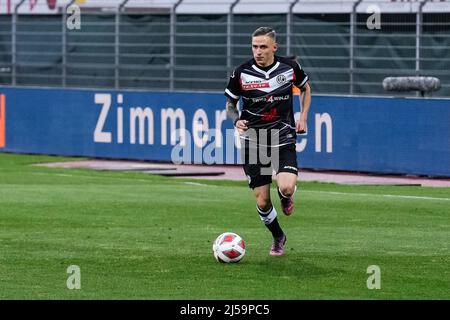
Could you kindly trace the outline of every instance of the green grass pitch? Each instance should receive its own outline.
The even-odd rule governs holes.
[[[269,257],[271,238],[257,215],[252,194],[245,182],[205,181],[168,178],[133,172],[105,172],[37,167],[30,164],[68,159],[58,157],[0,154],[0,299],[398,299],[448,299],[450,285],[450,188],[436,188],[381,186],[347,186],[332,184],[300,182],[296,198],[296,212],[290,218],[279,214],[279,220],[288,237],[286,256]],[[215,238],[224,231],[236,232],[246,240],[248,254],[238,264],[220,264],[214,260],[211,247]],[[69,290],[66,285],[69,265],[79,265],[81,274],[81,289]],[[369,265],[377,265],[380,269],[381,288],[369,290],[366,284],[371,274],[366,272]],[[276,208],[281,213],[278,199],[273,185],[272,194]]]

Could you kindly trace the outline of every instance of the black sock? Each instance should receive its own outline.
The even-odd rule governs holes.
[[[257,210],[266,227],[267,227],[272,234],[274,238],[278,238],[284,235],[284,233],[279,224],[277,219],[277,215],[276,211],[272,205],[269,210],[265,211],[264,211],[260,208],[257,205]]]
[[[269,224],[265,226],[271,231],[271,232],[274,238],[279,238],[284,235],[284,233],[279,224],[277,218],[276,218]]]

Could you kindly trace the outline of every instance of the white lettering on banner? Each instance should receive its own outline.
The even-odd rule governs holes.
[[[144,109],[140,107],[135,108],[130,108],[130,143],[135,145],[136,139],[136,120],[139,120],[139,144],[145,144],[145,127],[148,131],[148,144],[154,144],[154,120],[153,111],[147,107]],[[147,126],[145,125],[147,122]]]
[[[129,136],[129,144],[136,144],[136,131],[139,130],[139,144],[145,144],[146,129],[147,131],[147,144],[154,144],[154,118],[152,109],[148,107],[142,108],[143,107],[129,108],[130,129]],[[94,132],[94,143],[112,143],[112,132],[104,130],[105,125],[111,106],[111,94],[105,94],[97,93],[94,98],[96,104],[101,104],[102,108],[98,118]],[[117,143],[121,144],[124,142],[123,129],[124,120],[122,102],[123,104],[123,95],[119,94],[117,97],[117,122],[116,127],[117,139]]]
[[[296,152],[303,152],[306,147],[307,143],[307,138],[304,138],[302,137],[301,141],[296,143]],[[294,115],[294,118],[297,122],[300,118],[300,112],[296,112]],[[307,134],[303,135],[306,136]]]
[[[322,152],[322,124],[325,124],[326,134],[326,153],[333,153],[333,129],[332,120],[331,116],[327,113],[322,114],[315,114],[315,152],[319,153]],[[300,142],[296,142],[296,152],[302,152],[306,149],[308,139],[306,137],[307,133],[300,136],[301,138]],[[294,117],[297,121],[300,117],[300,112],[295,112]]]
[[[206,112],[202,109],[197,109],[193,117],[193,125],[192,123],[193,131],[193,136],[195,145],[200,148],[203,148],[208,140],[208,133],[207,133],[209,129],[208,118]],[[200,134],[201,136],[198,135]]]
[[[216,110],[215,114],[216,134],[216,146],[217,148],[221,148],[222,146],[222,139],[223,141],[222,132],[222,124],[227,118],[226,110],[221,110],[223,111],[217,110]]]
[[[296,143],[296,152],[303,152],[306,147],[307,142],[307,138],[302,138],[301,141]]]
[[[111,94],[95,93],[94,98],[95,104],[101,105],[101,107],[93,134],[93,142],[98,143],[114,143],[121,144],[128,143],[132,145],[152,145],[156,144],[176,146],[172,152],[179,161],[183,162],[192,161],[191,154],[198,163],[205,162],[209,164],[218,163],[235,163],[235,149],[241,150],[241,143],[238,131],[233,128],[226,131],[224,147],[223,124],[226,120],[226,110],[215,110],[214,114],[202,108],[193,109],[194,113],[192,117],[192,127],[187,131],[186,126],[186,117],[182,108],[172,108],[126,107],[123,94],[118,94],[114,98],[115,106],[112,105],[113,98]],[[307,147],[308,139],[315,139],[314,152],[318,153],[322,152],[322,146],[325,141],[325,153],[333,153],[333,125],[331,116],[327,113],[315,113],[314,129],[315,133],[313,138],[308,138],[308,133],[300,135],[296,147],[296,152],[303,152]],[[285,99],[285,96],[268,96],[264,98],[273,101]],[[161,125],[160,138],[155,134],[155,130],[158,126],[158,117]],[[299,111],[293,116],[297,121],[301,115]],[[208,115],[214,116],[214,124],[210,122]],[[129,127],[124,133],[124,125],[129,122]],[[111,111],[112,119],[107,120],[112,108],[117,109]],[[322,138],[323,132],[325,137],[324,142]],[[154,110],[160,111],[160,116]],[[168,139],[168,132],[170,136],[170,143]],[[161,140],[155,142],[155,138]]]
[[[333,146],[332,139],[332,121],[331,117],[328,113],[324,113],[322,114],[316,114],[315,117],[315,151],[317,152],[321,152],[322,136],[321,134],[322,130],[322,124],[325,124],[326,134],[326,152],[328,153],[332,153],[332,144]]]
[[[120,144],[124,143],[123,142],[123,108],[120,106],[123,102],[123,95],[121,94],[120,93],[117,97],[117,102],[119,106],[118,105],[117,112],[117,142]]]
[[[171,139],[170,144],[174,146],[179,138],[181,141],[181,145],[186,145],[186,140],[184,132],[185,132],[185,121],[186,123],[184,111],[180,108],[176,108],[175,112],[173,108],[169,108],[167,109],[161,109],[161,145],[167,145],[167,120],[170,119],[170,130],[171,134],[170,135]],[[177,132],[176,124],[178,118],[180,125],[178,129],[181,129]]]
[[[105,143],[112,143],[112,136],[111,132],[104,132],[103,129],[106,120],[111,104],[111,94],[95,94],[95,104],[102,104],[102,109],[99,116],[96,127],[94,131],[94,142]]]

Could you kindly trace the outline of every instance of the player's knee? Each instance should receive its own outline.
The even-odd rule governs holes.
[[[289,197],[294,194],[295,190],[295,185],[291,185],[288,184],[284,185],[280,185],[279,188],[280,191],[284,196]]]
[[[257,197],[256,200],[258,206],[262,211],[266,211],[270,209],[272,205],[270,199],[265,197],[260,196],[262,197]]]

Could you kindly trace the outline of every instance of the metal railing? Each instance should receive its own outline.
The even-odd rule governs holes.
[[[251,57],[250,34],[260,25],[270,25],[278,31],[279,55],[295,55],[309,75],[314,93],[333,94],[393,94],[384,92],[381,83],[386,76],[419,75],[435,76],[441,79],[442,89],[433,95],[450,97],[450,13],[419,13],[381,14],[381,29],[369,30],[366,25],[369,14],[357,13],[301,14],[293,13],[292,9],[297,1],[291,2],[289,14],[235,14],[233,9],[238,0],[231,4],[228,14],[176,14],[177,3],[169,10],[130,12],[124,9],[125,2],[114,12],[88,11],[81,16],[81,30],[68,30],[66,26],[67,14],[51,15],[18,15],[18,9],[24,1],[18,3],[12,15],[0,15],[0,84],[18,86],[46,86],[69,87],[126,88],[169,91],[180,90],[222,91],[233,68]]]

